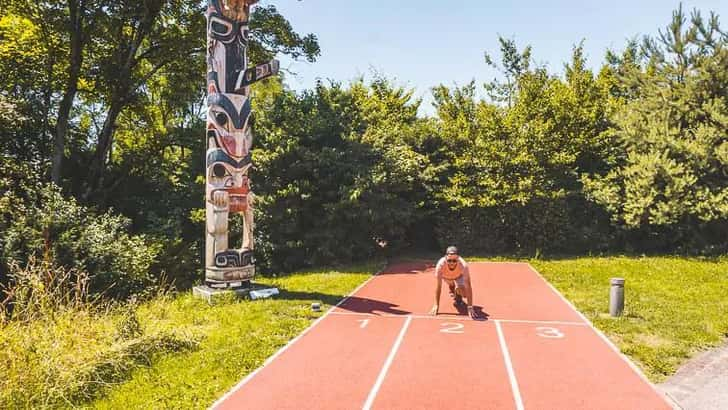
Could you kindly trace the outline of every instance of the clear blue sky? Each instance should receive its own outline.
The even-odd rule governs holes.
[[[368,1],[338,0],[261,0],[261,4],[274,4],[298,33],[313,33],[317,35],[322,54],[315,63],[281,58],[281,67],[296,73],[287,75],[288,87],[298,91],[313,87],[317,78],[331,79],[345,83],[360,76],[371,79],[371,73],[376,72],[394,80],[396,84],[415,89],[415,95],[424,98],[420,113],[433,114],[430,88],[439,84],[462,85],[474,80],[480,85],[498,75],[484,63],[483,53],[487,52],[498,59],[498,35],[514,39],[520,48],[531,44],[535,63],[546,64],[552,73],[562,73],[564,63],[569,60],[573,45],[583,39],[589,65],[597,69],[603,61],[607,49],[621,50],[628,39],[646,34],[655,35],[670,22],[672,11],[681,3],[676,0],[617,0],[593,2],[570,0],[499,2],[483,0],[442,1],[422,0]],[[683,9],[688,12],[697,7],[705,15],[712,10],[721,15],[721,27],[728,30],[728,0],[683,1]]]

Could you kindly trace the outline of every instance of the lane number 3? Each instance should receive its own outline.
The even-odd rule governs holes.
[[[537,335],[541,337],[548,338],[562,338],[565,336],[559,329],[551,327],[538,327],[536,328],[537,332]]]

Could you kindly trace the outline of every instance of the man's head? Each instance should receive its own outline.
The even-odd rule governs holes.
[[[457,248],[454,246],[449,246],[446,251],[446,261],[450,269],[454,269],[454,268],[458,261],[459,257]]]

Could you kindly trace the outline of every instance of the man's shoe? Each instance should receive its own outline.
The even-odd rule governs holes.
[[[463,297],[459,295],[455,295],[454,300],[454,304],[457,305],[462,305],[464,303],[462,298]]]

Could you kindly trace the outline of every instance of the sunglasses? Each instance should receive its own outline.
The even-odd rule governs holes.
[[[459,260],[455,259],[447,259],[447,261],[446,259],[447,263],[455,263]]]

